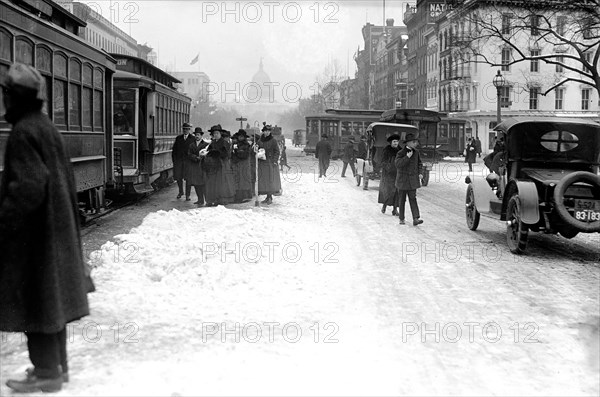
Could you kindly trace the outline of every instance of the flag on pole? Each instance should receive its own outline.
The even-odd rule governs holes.
[[[190,63],[190,65],[193,65],[198,62],[199,58],[199,52],[194,59],[193,57],[193,59]]]

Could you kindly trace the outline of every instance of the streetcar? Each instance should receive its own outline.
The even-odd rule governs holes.
[[[379,121],[385,122],[407,124],[415,125],[419,130],[419,137],[420,149],[424,158],[428,158],[433,162],[440,160],[444,157],[449,156],[457,156],[461,154],[465,147],[465,127],[467,120],[449,117],[444,113],[422,109],[413,109],[395,108],[383,112]]]
[[[116,59],[78,36],[78,29],[86,23],[54,2],[28,2],[27,9],[13,2],[1,1],[0,8],[0,76],[4,77],[12,63],[17,62],[33,66],[40,72],[45,81],[46,91],[43,111],[47,114],[61,133],[73,166],[76,187],[82,220],[99,212],[105,205],[105,185],[112,180],[112,78],[116,68]],[[0,174],[4,163],[4,153],[10,127],[2,118],[0,122]],[[2,96],[0,92],[0,115],[5,113]]]
[[[332,159],[340,158],[342,156],[344,147],[350,137],[354,137],[355,141],[358,142],[361,136],[366,134],[367,127],[372,123],[379,120],[383,112],[382,110],[331,109],[327,109],[324,113],[305,117],[306,123],[306,145],[303,151],[308,154],[314,154],[316,145],[321,138],[321,134],[326,134],[332,146]]]
[[[171,180],[173,167],[171,152],[176,136],[180,133],[183,122],[189,122],[191,102],[191,98],[177,91],[176,86],[181,81],[141,58],[122,54],[111,54],[117,61],[117,70],[114,75],[113,108],[115,163],[115,172],[117,183],[117,192],[123,194],[123,189],[132,194],[142,194],[164,186]]]

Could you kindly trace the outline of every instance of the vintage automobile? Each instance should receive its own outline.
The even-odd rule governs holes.
[[[579,233],[595,233],[600,231],[600,124],[589,120],[552,117],[538,118],[509,118],[494,129],[505,141],[504,150],[497,154],[495,163],[500,165],[485,178],[467,177],[465,181],[468,185],[466,195],[466,224],[472,231],[477,229],[481,215],[506,221],[508,247],[512,253],[521,254],[526,250],[529,231],[558,234],[571,239]]]
[[[381,162],[383,154],[383,149],[388,145],[387,138],[393,134],[400,134],[401,146],[406,134],[412,132],[419,136],[419,131],[417,127],[409,124],[405,124],[381,122],[374,122],[369,125],[366,132],[368,152],[366,161],[357,158],[357,173],[356,171],[357,186],[360,186],[362,179],[364,191],[368,189],[368,181],[371,179],[379,179],[381,170]],[[423,168],[423,176],[422,185],[426,186],[429,180],[429,176],[432,166],[424,161]]]

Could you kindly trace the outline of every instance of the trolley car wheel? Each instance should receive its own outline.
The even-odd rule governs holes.
[[[507,243],[511,252],[515,254],[523,254],[525,251],[527,246],[528,232],[528,228],[522,221],[520,217],[520,210],[521,206],[518,194],[514,194],[509,200],[507,210]]]
[[[473,187],[470,184],[467,189],[466,198],[466,223],[470,230],[476,230],[479,224],[480,218],[480,214],[475,206],[474,193]]]

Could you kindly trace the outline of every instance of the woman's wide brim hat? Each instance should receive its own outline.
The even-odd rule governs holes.
[[[418,138],[417,134],[410,132],[412,133],[407,133],[403,142],[404,143],[406,143],[410,141],[417,140],[418,140]]]
[[[246,137],[247,139],[247,132],[243,129],[241,129],[234,135]]]
[[[272,126],[267,124],[266,126],[265,124],[261,131],[263,132],[269,130],[267,131],[271,131],[272,130]]]
[[[222,130],[222,128],[220,124],[218,124],[213,126],[208,130],[211,136],[215,133],[213,132],[221,132]]]
[[[226,130],[221,130],[221,136],[224,137],[231,137],[231,135],[230,131]]]
[[[397,140],[400,141],[400,135],[398,134],[394,134],[390,135],[387,139],[387,141],[391,143],[393,140]]]

